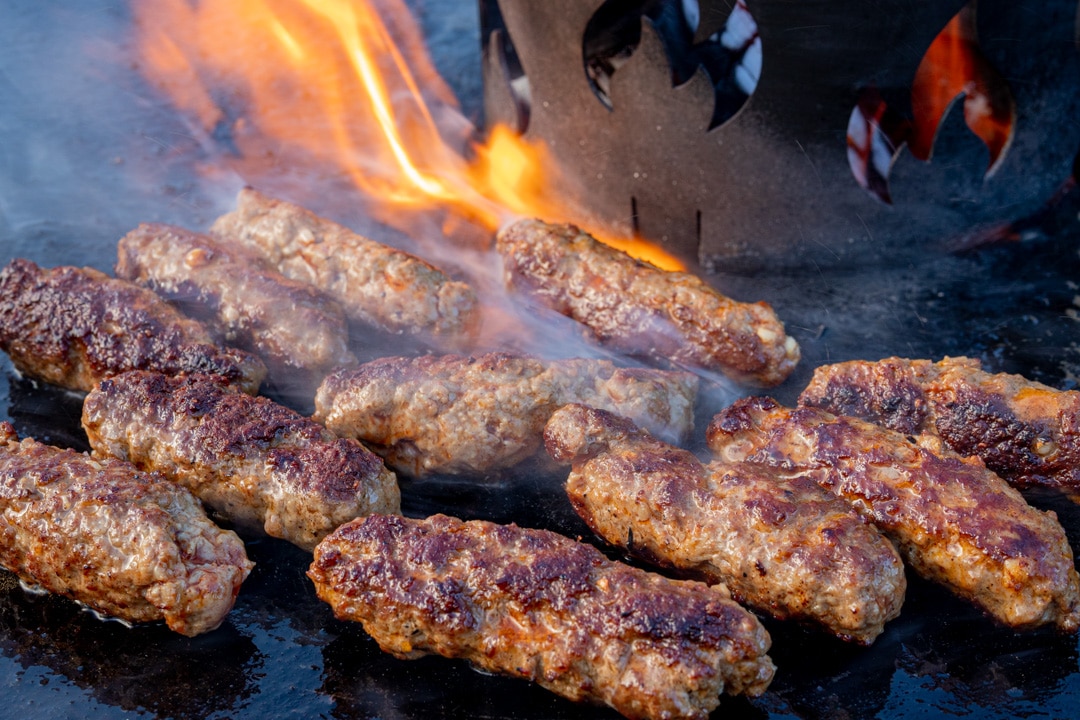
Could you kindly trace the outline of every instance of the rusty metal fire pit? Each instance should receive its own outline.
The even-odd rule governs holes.
[[[648,237],[708,267],[771,267],[812,262],[828,264],[874,261],[910,249],[920,252],[938,243],[1039,212],[1069,177],[1080,146],[1080,71],[1075,2],[920,2],[896,0],[884,3],[748,1],[684,3],[659,0],[528,3],[515,0],[483,0],[487,124],[501,122],[549,148],[568,188],[564,202],[579,204],[592,225]],[[962,101],[937,124],[956,92],[937,100],[926,86],[912,90],[920,71],[930,84],[954,82],[971,95],[989,76],[995,83],[980,101],[995,103],[994,93],[1005,96],[1013,113],[1009,141],[1000,158],[964,126]],[[857,112],[872,92],[888,103],[889,117],[864,117],[883,129],[889,122],[915,124],[916,136],[879,135],[874,153],[887,153],[878,183],[856,181],[849,163],[849,148],[865,140],[855,137]],[[972,28],[942,39],[928,57],[934,39],[962,9]],[[738,73],[757,73],[748,89]],[[927,156],[933,146],[935,162],[919,161]],[[952,64],[931,69],[934,59]]]
[[[1038,161],[1016,150],[991,181],[984,181],[985,153],[977,143],[957,141],[958,163],[925,164],[901,160],[891,173],[892,208],[872,197],[851,178],[842,143],[853,102],[855,71],[872,58],[879,69],[863,77],[882,87],[905,84],[925,45],[956,10],[956,2],[921,11],[936,27],[902,27],[908,4],[835,4],[761,2],[748,4],[761,28],[765,56],[761,84],[731,123],[717,126],[713,153],[724,153],[724,178],[694,199],[686,247],[716,266],[707,279],[737,299],[770,301],[804,349],[801,369],[773,394],[791,403],[816,365],[855,358],[976,356],[994,371],[1018,372],[1060,388],[1076,388],[1080,377],[1080,206],[1067,189],[1047,211],[1038,212],[1065,180],[1079,143],[1074,98],[1066,128],[1031,111],[1035,128],[1020,130],[1013,143],[1040,152]],[[573,704],[522,682],[483,675],[442,657],[400,662],[381,652],[359,627],[335,621],[304,575],[310,557],[279,540],[251,539],[247,547],[257,566],[223,628],[191,640],[157,627],[128,628],[98,618],[67,601],[26,593],[8,573],[0,572],[0,717],[121,719],[126,718],[611,718],[612,711]],[[0,262],[23,256],[47,266],[70,264],[112,269],[117,239],[141,221],[162,221],[202,229],[232,204],[238,179],[206,172],[207,148],[139,77],[124,53],[131,19],[126,6],[70,2],[8,5],[0,11]],[[789,625],[769,623],[779,675],[763,699],[724,699],[716,716],[746,718],[1074,717],[1080,704],[1080,650],[1077,639],[1046,630],[1019,633],[1003,630],[939,588],[913,579],[903,613],[870,648],[855,648]],[[497,483],[473,484],[445,478],[402,483],[404,510],[413,517],[439,512],[551,529],[592,541],[554,479],[526,468]],[[435,57],[468,110],[480,114],[480,22],[474,5],[442,1],[413,3],[428,31]],[[0,418],[44,442],[85,449],[77,397],[18,378],[5,357],[0,357]],[[627,223],[633,196],[641,233],[685,232],[685,207],[669,221],[647,188],[685,177],[685,165],[655,169],[641,191],[622,188],[597,202],[610,221]],[[1026,49],[1033,42],[1022,19],[1045,27],[1044,13],[1066,12],[1068,24],[1056,37],[1074,52],[1061,61],[1075,81],[1075,3],[1010,3],[1007,15]],[[1011,223],[1020,239],[959,254],[945,251],[947,239],[983,223]],[[281,168],[323,213],[349,219],[354,197],[322,193],[318,170]],[[536,80],[529,131],[559,122],[567,101]],[[630,164],[567,151],[599,196],[609,191],[594,175],[633,171]],[[1041,493],[1031,502],[1057,511],[1074,546],[1080,547],[1080,504]],[[823,37],[861,40],[847,55],[834,46],[819,66],[805,63],[805,45]],[[829,261],[767,266],[765,257],[793,245],[819,250]],[[583,65],[565,60],[580,83],[580,118],[609,113],[589,87]],[[516,25],[530,20],[521,6],[505,17],[523,65],[532,56]],[[1021,120],[1026,102],[1057,90],[1026,85],[1019,76],[1013,86]],[[726,259],[754,243],[747,266],[738,272]],[[884,68],[881,50],[899,42],[903,58]],[[863,34],[841,34],[835,27],[851,12]],[[700,407],[698,429],[720,407],[710,395]],[[801,85],[828,76],[825,99]],[[617,82],[628,63],[613,75],[612,107],[620,107]],[[546,115],[536,108],[545,101],[559,105]],[[543,14],[548,4],[532,3],[529,12]]]

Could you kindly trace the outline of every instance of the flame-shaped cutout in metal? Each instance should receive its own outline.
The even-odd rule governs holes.
[[[986,175],[993,175],[1012,139],[1016,112],[1012,94],[1004,77],[992,66],[979,49],[976,25],[976,4],[974,0],[960,11],[932,43],[917,71],[912,87],[913,124],[908,146],[914,156],[923,160],[930,160],[937,132],[944,117],[958,98],[964,95],[963,108],[965,123],[986,145],[991,153]]]
[[[1067,175],[1080,142],[1080,54],[1075,41],[1078,0],[980,0],[978,22],[980,52],[1009,77],[1017,115],[1013,140],[995,158],[993,183],[984,181],[987,150],[954,112],[944,124],[935,152],[951,162],[892,162],[912,136],[911,84],[926,51],[970,0],[806,3],[787,0],[747,0],[767,54],[754,92],[731,119],[713,126],[714,82],[701,65],[688,82],[672,86],[672,61],[652,18],[640,15],[640,43],[609,78],[610,110],[597,95],[582,54],[586,29],[609,0],[496,0],[481,0],[482,17],[498,14],[484,29],[485,124],[507,124],[526,140],[544,146],[554,180],[544,188],[548,198],[579,224],[614,236],[640,235],[711,271],[887,260],[897,248],[923,248],[968,228],[1013,220],[1036,212]],[[723,27],[730,14],[718,6],[715,16],[702,0],[696,45],[708,26]],[[526,126],[519,107],[506,106],[512,97],[531,99]],[[528,81],[522,84],[507,68],[515,55]],[[865,93],[853,118],[854,88],[879,88]],[[502,37],[513,39],[513,55],[498,50]],[[863,187],[852,179],[852,166],[861,163]],[[849,157],[840,152],[850,120]],[[873,201],[864,187],[871,187],[884,202]],[[890,184],[897,206],[888,204]]]
[[[528,77],[525,73],[509,35],[501,28],[493,29],[484,51],[483,69],[485,90],[484,105],[486,119],[489,125],[501,123],[520,135],[528,128],[531,111],[531,95]]]
[[[739,0],[729,9],[726,5],[708,0],[701,3],[696,0],[640,0],[631,4],[621,0],[607,0],[590,18],[583,37],[582,54],[589,83],[600,102],[609,109],[613,109],[610,88],[611,79],[617,70],[631,58],[641,42],[642,18],[647,18],[660,39],[667,57],[673,88],[691,80],[701,67],[713,83],[715,94],[714,112],[709,127],[714,128],[735,115],[755,89],[761,71],[762,51],[757,26],[744,1]]]
[[[761,73],[762,51],[757,26],[744,0],[738,0],[733,6],[713,0],[638,0],[629,3],[622,0],[607,0],[589,18],[582,40],[583,65],[589,84],[598,100],[612,111],[611,80],[617,70],[633,56],[641,43],[643,19],[659,38],[668,62],[673,87],[689,82],[702,70],[713,83],[715,98],[710,128],[716,127],[735,115],[753,92]],[[486,63],[499,67],[505,96],[496,101],[495,117],[522,133],[527,129],[531,108],[531,88],[512,42],[506,33],[497,30],[488,42]]]
[[[892,204],[888,183],[888,175],[904,143],[910,134],[911,123],[892,110],[874,88],[867,88],[860,93],[859,100],[850,117],[847,130],[847,151],[849,164],[857,182],[875,196],[884,202]]]
[[[912,119],[908,121],[889,108],[874,88],[863,89],[849,120],[847,135],[849,165],[858,183],[884,202],[891,203],[888,181],[889,172],[904,144],[917,159],[930,161],[939,130],[947,114],[961,97],[966,126],[987,146],[989,161],[985,176],[990,177],[1000,165],[1013,138],[1016,113],[1015,103],[1007,81],[985,57],[979,47],[976,23],[976,0],[972,1],[959,11],[933,41],[918,66],[911,88]]]

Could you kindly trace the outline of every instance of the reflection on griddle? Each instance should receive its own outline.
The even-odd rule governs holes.
[[[89,452],[89,445],[81,426],[82,394],[17,376],[12,371],[8,380],[9,403],[8,414],[20,437],[28,437],[50,445]]]
[[[325,643],[325,626],[333,620],[329,607],[316,598],[313,586],[305,574],[312,559],[312,555],[286,541],[261,537],[257,538],[245,538],[249,558],[255,562],[255,567],[242,587],[234,620],[245,630],[258,635],[265,632],[280,634],[283,628],[300,636],[305,644],[320,645]]]
[[[908,644],[896,655],[897,670],[914,677],[921,692],[940,692],[958,707],[992,709],[1006,716],[1020,717],[1028,715],[1032,707],[1040,707],[1077,665],[1076,641],[1051,632],[1021,633],[980,633],[977,618],[968,623],[954,622],[932,643],[926,638]],[[1032,672],[1034,658],[1038,658],[1038,672]]]
[[[473,670],[463,661],[430,656],[414,660],[398,660],[382,652],[358,625],[338,623],[340,634],[323,649],[323,684],[320,690],[335,700],[334,718],[378,717],[387,720],[421,717],[501,718],[506,716],[507,708],[514,708],[514,717],[525,720],[620,718],[619,714],[605,708],[572,703],[523,680],[494,676]],[[729,704],[725,701],[720,708],[721,713]]]
[[[170,631],[163,624],[129,628],[119,623],[102,621],[72,602],[62,598],[25,592],[11,573],[0,571],[0,654],[13,659],[25,669],[40,665],[83,689],[100,702],[131,712],[145,710],[157,716],[179,719],[199,718],[237,706],[254,691],[254,671],[264,663],[254,643],[228,622],[216,631],[190,640]]]
[[[504,524],[513,522],[523,527],[547,529],[573,537],[581,535],[592,537],[591,531],[575,514],[563,488],[567,470],[554,469],[542,459],[532,459],[521,464],[511,472],[496,473],[475,481],[465,481],[455,476],[437,476],[416,480],[401,476],[398,481],[401,488],[403,514],[410,517],[425,517],[438,513],[450,514],[464,520],[481,519]]]
[[[925,701],[931,697],[979,718],[981,708],[997,717],[1020,717],[1046,697],[1060,691],[1061,681],[1075,673],[1078,659],[1076,638],[1048,628],[1018,633],[994,624],[975,608],[934,585],[909,573],[909,592],[902,614],[869,649],[855,649],[833,640],[775,623],[768,626],[774,640],[773,657],[781,671],[767,694],[782,709],[806,720],[846,717],[894,717],[905,703],[912,702],[926,710]]]

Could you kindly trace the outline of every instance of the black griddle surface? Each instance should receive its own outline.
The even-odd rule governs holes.
[[[281,541],[251,538],[247,549],[257,564],[226,623],[215,632],[189,640],[158,626],[130,628],[100,619],[70,602],[25,592],[9,573],[0,573],[0,717],[43,718],[433,718],[614,718],[607,709],[576,705],[521,681],[484,675],[441,657],[402,662],[382,653],[358,626],[335,621],[304,575],[310,556]],[[141,221],[172,222],[200,230],[232,205],[238,179],[201,179],[191,168],[206,159],[205,148],[137,76],[125,57],[130,16],[122,5],[89,6],[75,1],[44,4],[14,3],[0,9],[0,247],[0,263],[23,256],[47,266],[69,264],[111,269],[117,239]],[[1046,232],[1034,230],[1024,242],[956,257],[934,245],[897,249],[887,262],[855,267],[811,267],[778,275],[714,275],[709,279],[734,298],[771,302],[805,351],[801,368],[773,395],[790,404],[818,364],[857,358],[975,356],[993,371],[1018,372],[1060,388],[1075,388],[1079,377],[1080,233],[1074,208],[1071,219]],[[778,674],[761,699],[724,698],[717,718],[1075,718],[1080,701],[1077,639],[1048,630],[1020,633],[1002,629],[937,587],[912,578],[903,613],[870,648],[855,648],[791,625],[769,622]],[[564,499],[556,479],[527,466],[509,476],[478,484],[448,478],[402,483],[405,513],[416,516],[439,512],[547,528],[593,540]],[[5,357],[0,357],[0,418],[13,421],[20,433],[56,444],[85,449],[77,396],[18,378]],[[472,8],[444,1],[414,3],[425,15],[437,61],[466,68],[480,45],[470,32],[450,37],[438,28],[472,26]],[[1050,492],[1028,496],[1035,505],[1057,511],[1074,545],[1080,541],[1080,507]],[[478,106],[476,81],[450,75],[468,114]],[[698,431],[731,395],[718,391],[703,395]],[[438,23],[439,13],[450,13],[457,23]]]

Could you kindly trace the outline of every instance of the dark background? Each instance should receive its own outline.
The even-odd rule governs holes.
[[[283,542],[253,539],[247,547],[257,566],[223,628],[190,640],[158,627],[129,628],[100,620],[70,602],[26,593],[7,572],[0,575],[0,717],[323,718],[534,718],[615,717],[611,711],[571,704],[526,683],[483,675],[440,657],[403,663],[381,653],[359,627],[335,622],[304,576],[309,557]],[[192,171],[213,157],[207,147],[139,77],[127,47],[130,17],[124,4],[26,1],[0,5],[0,263],[25,256],[43,265],[89,265],[111,271],[117,239],[141,221],[171,222],[199,229],[230,207],[243,178]],[[795,376],[773,394],[790,403],[818,364],[854,358],[976,356],[991,370],[1017,372],[1061,388],[1075,388],[1079,376],[1080,229],[1075,198],[1026,230],[1023,241],[957,256],[930,239],[918,248],[897,248],[888,261],[870,265],[791,268],[781,274],[713,275],[708,279],[737,299],[770,301],[804,349],[804,361]],[[998,628],[949,594],[913,578],[903,614],[870,649],[853,648],[799,629],[771,623],[778,677],[763,699],[724,699],[717,716],[768,718],[1076,717],[1080,696],[1077,639],[1046,630],[1018,634]],[[413,516],[441,512],[549,528],[590,538],[565,503],[556,479],[526,467],[511,476],[474,484],[448,479],[403,483],[404,510]],[[480,42],[476,9],[470,3],[413,0],[437,64],[460,98],[464,115],[481,123]],[[13,420],[19,432],[54,444],[83,448],[78,397],[20,379],[0,356],[0,418]],[[1074,545],[1080,538],[1080,513],[1074,503],[1043,493],[1031,501],[1058,512]],[[724,386],[703,394],[699,429],[732,393]]]

